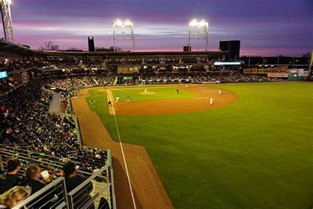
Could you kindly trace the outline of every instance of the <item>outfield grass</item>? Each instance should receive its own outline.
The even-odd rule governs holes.
[[[313,99],[313,83],[299,82],[287,82],[285,83],[229,84],[217,85],[213,87],[230,90],[238,94],[239,98],[236,103],[223,108],[191,113],[170,115],[148,116],[117,116],[122,141],[144,146],[147,150],[168,193],[176,209],[188,209],[192,208],[201,209],[265,209],[293,209],[312,208],[313,204],[313,141],[312,137]],[[105,111],[105,116],[101,116],[106,126],[114,139],[117,139],[112,117]]]

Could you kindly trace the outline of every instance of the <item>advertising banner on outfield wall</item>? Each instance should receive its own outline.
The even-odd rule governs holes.
[[[276,68],[264,68],[266,69],[258,68],[254,68],[244,69],[244,74],[254,74],[263,75],[271,73],[284,73],[288,74],[288,69],[286,68],[279,67],[281,68],[274,67]]]
[[[298,69],[292,68],[294,69],[289,69],[289,74],[293,75],[304,76],[304,75],[306,71],[303,70],[305,69]]]
[[[124,64],[126,65],[118,65],[118,73],[126,74],[139,73],[139,66],[134,65],[130,65]]]
[[[289,69],[288,76],[288,80],[303,80],[304,76],[308,75],[307,74],[306,72],[308,72],[303,70],[305,69]]]
[[[273,77],[278,78],[288,78],[288,73],[269,73],[268,72],[267,77],[270,77],[275,78]]]
[[[309,76],[309,71],[303,71],[303,75],[304,77]]]

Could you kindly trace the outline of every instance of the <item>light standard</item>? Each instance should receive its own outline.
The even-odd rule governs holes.
[[[135,47],[134,32],[134,26],[133,22],[128,19],[127,19],[123,21],[119,19],[116,19],[113,23],[113,41],[114,53],[116,50],[116,41],[117,39],[121,39],[126,40],[124,39],[129,38],[131,41],[132,39],[132,50],[133,52]]]
[[[190,46],[191,38],[192,35],[196,36],[199,39],[204,39],[206,42],[206,46],[205,51],[209,50],[208,49],[208,29],[209,25],[207,21],[203,20],[201,20],[193,19],[193,20],[189,22],[189,33],[188,46]]]
[[[2,20],[4,32],[5,40],[14,43],[14,37],[12,20],[11,11],[10,7],[12,3],[12,1],[10,0],[0,0],[0,9]]]

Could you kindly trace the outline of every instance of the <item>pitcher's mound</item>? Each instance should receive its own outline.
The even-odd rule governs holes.
[[[140,94],[148,95],[155,94],[155,92],[140,92]]]

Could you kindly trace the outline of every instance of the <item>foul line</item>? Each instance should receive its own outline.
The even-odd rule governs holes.
[[[116,117],[114,106],[108,108],[112,108],[114,118],[118,136],[120,147],[122,154],[124,164],[126,172],[126,174],[128,181],[130,191],[132,199],[133,205],[134,205],[134,209],[137,209],[135,200],[133,190],[131,184],[130,176],[129,174],[128,167],[126,161],[126,159],[123,146],[121,139],[120,134]],[[112,95],[110,90],[108,90],[110,92],[110,96],[112,99]],[[110,101],[113,103],[113,100]]]
[[[109,113],[110,115],[114,114],[113,104],[114,102],[113,96],[111,90],[107,90],[107,99],[109,102],[110,100],[112,105],[109,106]]]

